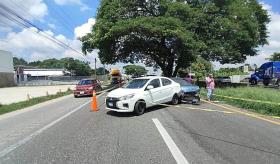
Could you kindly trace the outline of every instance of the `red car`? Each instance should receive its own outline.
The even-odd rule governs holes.
[[[74,92],[74,96],[75,98],[81,96],[88,96],[92,95],[94,89],[96,92],[100,92],[102,89],[101,84],[99,80],[91,79],[84,79],[80,81],[76,86]]]

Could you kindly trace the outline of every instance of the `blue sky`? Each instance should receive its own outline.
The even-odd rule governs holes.
[[[1,0],[2,3],[30,21],[50,35],[76,49],[81,50],[81,43],[76,38],[84,35],[90,31],[90,27],[95,23],[95,18],[97,10],[99,4],[99,0]],[[40,60],[50,58],[75,57],[84,60],[93,61],[97,56],[98,50],[94,51],[91,55],[84,57],[68,49],[68,50],[62,48],[44,39],[36,33],[36,29],[30,28],[24,29],[0,16],[0,48],[5,50],[12,51],[14,56],[22,57],[29,61]],[[266,57],[276,51],[280,51],[280,0],[262,0],[261,3],[264,3],[264,8],[268,9],[270,16],[271,14],[272,21],[268,26],[271,37],[269,39],[270,44],[264,47],[260,48],[259,56],[250,58],[245,62],[252,64],[254,63],[259,64],[263,63]],[[217,68],[222,66],[216,63]],[[100,61],[97,65],[101,66]],[[122,66],[124,64],[117,64]]]

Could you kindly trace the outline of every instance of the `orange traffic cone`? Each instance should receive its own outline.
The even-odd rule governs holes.
[[[92,99],[92,111],[94,112],[98,111],[97,102],[96,94],[95,90],[93,90]]]

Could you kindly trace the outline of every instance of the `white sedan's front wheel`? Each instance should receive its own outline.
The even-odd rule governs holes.
[[[171,102],[173,105],[177,105],[179,102],[179,98],[177,94],[175,94],[172,98]]]
[[[144,114],[146,107],[146,106],[145,102],[141,101],[137,101],[135,104],[134,110],[135,114],[139,116],[140,115]]]

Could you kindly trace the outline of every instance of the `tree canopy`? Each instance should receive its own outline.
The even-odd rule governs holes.
[[[96,74],[99,75],[109,74],[109,71],[103,67],[100,67],[96,69]]]
[[[26,65],[29,63],[22,58],[13,57],[13,65],[15,66],[22,65]]]
[[[218,61],[222,63],[239,63],[245,61],[247,56],[253,56],[257,54],[257,47],[267,43],[267,30],[266,26],[269,21],[268,13],[262,7],[257,0],[173,0],[148,0],[150,1],[136,0],[129,1],[123,0],[101,0],[97,15],[96,23],[93,28],[93,32],[80,39],[83,43],[82,51],[86,54],[90,52],[94,49],[99,49],[99,56],[102,63],[112,64],[118,62],[130,63],[140,62],[144,63],[148,66],[152,66],[156,68],[161,68],[164,76],[175,76],[180,68],[187,68],[199,56],[210,61]]]
[[[125,71],[125,74],[130,75],[136,76],[145,75],[147,74],[147,70],[142,66],[138,65],[128,65],[123,67]]]
[[[271,54],[271,57],[268,58],[268,60],[273,61],[280,61],[280,53],[279,52],[275,52],[272,56]]]
[[[184,76],[185,78],[187,73],[194,73],[196,78],[199,79],[205,78],[209,73],[212,73],[213,69],[213,67],[211,63],[211,62],[206,60],[201,57],[198,57],[195,62],[192,63],[191,66],[186,69],[180,69],[178,73],[179,73],[179,76],[184,78]]]

